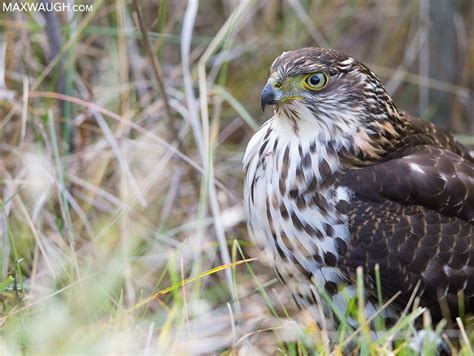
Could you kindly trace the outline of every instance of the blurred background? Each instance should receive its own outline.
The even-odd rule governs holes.
[[[257,261],[238,262],[256,256],[247,237],[242,202],[242,156],[250,136],[272,114],[259,110],[259,99],[271,62],[284,51],[306,46],[330,47],[349,54],[369,66],[379,77],[399,107],[454,132],[465,144],[474,144],[474,2],[470,0],[321,0],[241,1],[233,0],[179,1],[123,0],[85,1],[0,1],[0,12],[0,353],[44,352],[181,353],[287,351],[280,341],[295,339],[298,330],[292,310],[292,302],[265,266]],[[43,6],[44,11],[27,10],[25,4]],[[62,7],[48,12],[48,5],[60,3]]]

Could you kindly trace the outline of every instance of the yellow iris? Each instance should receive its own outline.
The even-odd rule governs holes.
[[[317,72],[309,74],[305,77],[304,83],[304,87],[307,89],[312,90],[320,90],[324,88],[327,84],[328,83],[328,79],[327,75],[323,72]]]

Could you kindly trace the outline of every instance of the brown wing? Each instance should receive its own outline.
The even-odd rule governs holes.
[[[474,166],[471,162],[448,150],[426,146],[418,146],[407,150],[397,158],[376,165],[348,171],[340,181],[354,192],[351,202],[349,225],[352,239],[351,248],[344,261],[348,273],[361,264],[373,279],[377,262],[381,268],[382,290],[387,298],[400,290],[403,294],[396,300],[399,306],[404,307],[417,283],[420,282],[421,304],[430,308],[435,319],[442,318],[439,300],[447,306],[453,316],[457,316],[457,291],[463,290],[468,308],[474,301]]]
[[[408,134],[404,134],[402,141],[407,143],[411,146],[422,144],[427,144],[451,151],[464,158],[474,163],[474,158],[470,149],[456,141],[453,136],[449,133],[429,122],[421,120],[420,118],[412,116],[406,112],[402,114],[408,119],[409,125],[408,129]]]
[[[405,150],[396,158],[377,164],[359,169],[350,170],[344,175],[342,183],[349,186],[356,194],[372,201],[381,201],[387,199],[407,205],[420,205],[448,216],[453,216],[470,222],[474,221],[474,164],[469,161],[450,151],[432,146],[416,146]]]

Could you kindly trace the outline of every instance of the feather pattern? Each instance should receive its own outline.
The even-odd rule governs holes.
[[[275,83],[317,71],[322,71],[330,76],[327,86],[321,91],[300,90],[291,102],[276,103],[273,117],[254,135],[248,145],[244,159],[245,178],[244,193],[250,236],[263,251],[267,261],[273,266],[279,279],[291,288],[299,305],[312,308],[316,303],[317,287],[325,288],[341,311],[345,311],[348,298],[342,296],[354,290],[356,268],[362,265],[367,276],[367,313],[374,313],[375,265],[380,265],[383,295],[387,300],[400,290],[401,294],[386,315],[393,316],[395,311],[404,308],[413,292],[417,290],[422,305],[429,307],[435,320],[445,316],[447,310],[456,317],[459,291],[463,291],[466,307],[474,303],[474,161],[468,149],[456,142],[452,136],[432,125],[399,111],[373,72],[353,58],[335,51],[317,48],[306,48],[282,54],[271,66],[270,78]],[[324,316],[315,315],[315,319],[332,314],[326,307]]]

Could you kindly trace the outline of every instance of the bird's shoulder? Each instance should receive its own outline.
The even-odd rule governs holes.
[[[469,161],[474,163],[474,157],[470,149],[456,140],[453,135],[443,129],[438,127],[432,123],[421,119],[406,112],[402,112],[401,115],[406,119],[407,125],[406,133],[402,139],[402,144],[409,146],[416,146],[422,144],[427,144],[447,150],[451,151]]]
[[[441,213],[447,216],[457,217],[469,222],[474,222],[474,165],[472,159],[453,150],[430,144],[409,146],[388,156],[381,162],[362,167],[354,167],[346,170],[339,178],[340,184],[349,188],[355,196],[375,202],[380,202],[386,199],[407,205],[418,205]]]

